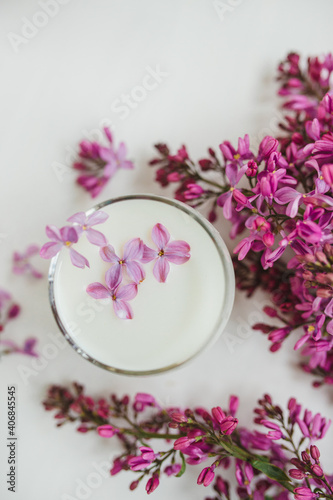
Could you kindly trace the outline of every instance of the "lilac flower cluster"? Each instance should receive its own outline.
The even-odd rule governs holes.
[[[0,346],[4,348],[0,352],[0,356],[15,353],[19,353],[28,355],[36,357],[38,356],[35,350],[35,346],[37,341],[35,338],[29,338],[25,340],[23,346],[19,346],[17,343],[10,339],[3,339],[2,335],[8,323],[19,316],[21,309],[19,305],[14,301],[10,293],[6,290],[0,289],[0,332],[1,336],[0,341]]]
[[[83,385],[74,384],[74,389],[58,386],[51,386],[44,404],[46,410],[56,410],[57,427],[69,422],[78,424],[77,431],[82,433],[95,432],[102,438],[117,438],[122,444],[123,452],[116,458],[110,471],[112,476],[123,470],[134,472],[138,477],[129,484],[132,491],[144,480],[146,492],[150,494],[158,487],[163,477],[182,477],[188,465],[204,464],[196,483],[205,487],[212,485],[216,494],[215,499],[230,499],[230,483],[223,478],[223,470],[233,467],[235,476],[236,492],[240,499],[253,498],[257,500],[268,498],[287,500],[293,497],[297,500],[312,500],[318,498],[333,499],[333,477],[325,473],[316,442],[325,437],[331,423],[318,413],[314,415],[298,403],[294,397],[290,399],[285,413],[267,394],[258,401],[254,421],[259,427],[259,431],[240,426],[236,417],[239,402],[237,396],[231,396],[226,411],[217,405],[209,411],[201,407],[183,410],[176,407],[161,408],[153,396],[143,393],[137,394],[132,402],[128,396],[120,398],[113,394],[110,399],[103,398],[96,400],[84,393]],[[163,441],[163,451],[156,451],[149,443],[150,439]]]
[[[155,260],[153,269],[153,273],[158,282],[165,283],[170,270],[170,263],[179,265],[187,262],[190,257],[190,246],[184,241],[180,240],[170,241],[170,235],[167,229],[162,224],[158,223],[152,228],[152,239],[157,249],[152,249],[146,245],[140,238],[134,238],[128,241],[124,246],[123,254],[121,257],[116,254],[113,246],[108,244],[100,248],[100,255],[103,260],[110,263],[111,267],[105,272],[105,280],[106,286],[98,282],[91,283],[87,288],[87,293],[95,299],[102,299],[111,298],[115,314],[121,319],[133,319],[133,310],[128,302],[136,297],[138,290],[138,285],[144,281],[146,274],[142,265]],[[129,281],[124,285],[122,285],[125,272]]]
[[[185,146],[180,147],[176,155],[171,155],[168,147],[162,143],[156,146],[160,156],[150,163],[159,166],[155,178],[163,187],[176,182],[175,198],[196,207],[209,203],[209,219],[212,223],[217,217],[217,210],[221,207],[224,217],[232,223],[231,237],[246,233],[234,249],[239,261],[235,264],[236,274],[239,268],[243,277],[246,266],[253,276],[260,269],[266,271],[276,268],[288,271],[287,294],[295,308],[289,311],[283,310],[285,301],[280,292],[279,308],[266,309],[271,317],[275,317],[283,321],[283,327],[264,325],[262,329],[273,343],[272,350],[277,350],[285,339],[297,328],[303,327],[303,336],[295,344],[295,349],[302,349],[302,354],[307,357],[306,370],[320,376],[323,382],[333,383],[333,253],[332,249],[333,237],[333,92],[330,87],[333,69],[333,58],[330,54],[320,58],[309,58],[307,68],[302,70],[299,55],[292,53],[279,66],[280,95],[284,98],[285,121],[281,126],[284,136],[276,138],[269,136],[264,137],[256,151],[251,148],[248,135],[239,139],[237,147],[226,140],[219,145],[220,156],[210,147],[208,157],[200,160],[197,164],[191,160]],[[256,287],[261,286],[261,282],[253,277],[252,284],[256,281]],[[256,270],[251,272],[251,267],[254,261]],[[279,290],[275,289],[272,295],[279,295]],[[245,266],[240,263],[245,260]]]
[[[94,198],[99,195],[105,186],[119,169],[134,169],[133,163],[126,159],[127,153],[125,144],[121,142],[118,149],[115,147],[112,135],[109,128],[105,127],[104,130],[107,142],[107,147],[95,141],[82,140],[79,145],[78,161],[74,162],[73,168],[81,172],[76,181],[78,185],[82,187]]]

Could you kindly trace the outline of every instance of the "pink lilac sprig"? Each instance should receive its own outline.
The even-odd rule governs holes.
[[[94,229],[93,226],[104,223],[109,217],[105,212],[98,210],[87,216],[84,212],[80,212],[73,215],[67,220],[73,225],[69,226],[65,226],[60,229],[53,225],[46,226],[46,234],[51,241],[44,244],[40,251],[40,256],[45,259],[50,259],[57,255],[63,248],[67,248],[69,251],[70,258],[73,265],[80,268],[90,267],[89,261],[81,254],[74,249],[73,245],[77,243],[82,235],[86,234],[88,241],[94,245],[101,247],[107,245],[107,240],[103,233]]]
[[[40,248],[38,245],[29,245],[23,253],[15,251],[13,254],[13,262],[12,269],[13,273],[19,275],[28,274],[32,276],[37,279],[43,278],[43,273],[38,270],[30,261],[33,257],[39,254]]]
[[[276,288],[272,294],[274,303],[278,301],[280,310],[264,308],[268,315],[282,321],[282,325],[264,325],[264,329],[272,343],[271,351],[277,350],[288,336],[302,326],[304,335],[295,342],[295,349],[302,349],[301,353],[309,359],[303,368],[312,373],[319,374],[324,382],[333,383],[333,305],[331,262],[331,249],[333,241],[333,128],[332,55],[309,59],[307,69],[302,69],[298,54],[290,54],[279,67],[280,94],[284,100],[285,121],[281,126],[283,137],[264,137],[257,150],[252,149],[247,135],[239,139],[237,147],[224,140],[219,146],[221,157],[210,148],[208,157],[194,163],[184,145],[174,156],[166,145],[156,145],[160,157],[151,161],[151,165],[158,165],[156,180],[163,186],[175,183],[175,197],[196,207],[208,202],[208,219],[214,221],[221,206],[224,217],[232,223],[231,237],[245,233],[234,250],[239,262],[249,260],[244,266],[235,264],[236,271],[252,267],[256,268],[240,287],[247,288],[246,282],[252,281],[252,289],[260,285],[260,279],[253,276],[262,272],[257,269],[285,269],[284,276],[288,275],[283,288],[289,287],[287,306],[283,304],[283,292]],[[251,265],[251,252],[258,255],[257,264]]]
[[[318,413],[314,415],[298,403],[295,398],[290,398],[286,412],[272,401],[271,396],[266,395],[258,401],[258,407],[254,409],[255,423],[260,430],[240,426],[236,414],[239,402],[236,396],[231,396],[227,410],[217,406],[210,410],[200,407],[192,409],[183,409],[176,407],[161,408],[152,395],[139,393],[131,400],[127,395],[120,398],[113,394],[110,398],[93,399],[85,394],[83,386],[75,384],[73,388],[51,386],[44,404],[46,410],[56,410],[57,427],[69,422],[77,424],[77,431],[83,433],[94,432],[104,439],[116,438],[122,444],[123,452],[116,458],[110,471],[112,476],[122,471],[130,471],[137,476],[130,484],[130,489],[134,491],[144,480],[146,492],[150,494],[168,477],[182,477],[188,466],[202,464],[202,469],[197,478],[197,484],[205,487],[212,486],[218,498],[230,498],[230,484],[223,477],[223,470],[233,467],[235,477],[235,488],[239,498],[254,498],[262,500],[267,497],[281,500],[291,498],[302,499],[333,498],[333,477],[325,473],[316,442],[324,438],[331,423]],[[157,440],[164,444],[157,448]]]
[[[84,188],[93,198],[99,195],[106,185],[119,169],[134,169],[133,163],[127,159],[127,150],[125,145],[122,141],[117,148],[114,143],[110,128],[104,127],[105,140],[105,144],[101,144],[95,141],[82,140],[79,145],[78,159],[73,163],[73,168],[80,172],[76,180],[77,184]]]
[[[22,308],[14,301],[10,293],[4,289],[0,289],[0,332],[1,336],[0,341],[0,356],[16,353],[24,354],[29,356],[38,357],[35,347],[37,342],[36,338],[29,338],[25,340],[22,346],[20,346],[14,341],[10,339],[3,339],[3,333],[8,323],[19,316]]]

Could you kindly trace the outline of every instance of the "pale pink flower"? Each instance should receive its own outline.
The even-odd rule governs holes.
[[[146,263],[156,259],[153,270],[153,273],[158,282],[164,283],[166,280],[170,270],[170,266],[169,262],[178,265],[186,263],[190,258],[190,246],[183,240],[170,241],[170,235],[167,229],[162,224],[158,223],[153,227],[152,234],[152,238],[158,250],[154,250],[145,245],[144,246],[143,256],[141,262]]]
[[[128,301],[134,299],[137,294],[137,286],[134,282],[120,287],[120,278],[116,279],[114,274],[110,268],[105,274],[105,280],[106,286],[98,282],[95,282],[89,285],[86,290],[90,296],[96,299],[102,299],[111,298],[112,300],[114,312],[120,319],[133,319],[133,314],[132,309]]]
[[[84,212],[80,212],[75,214],[66,220],[76,225],[74,227],[80,237],[83,231],[86,235],[89,242],[97,246],[102,247],[107,245],[107,240],[105,236],[100,232],[92,228],[92,226],[104,223],[109,217],[105,212],[98,210],[87,216]]]
[[[40,249],[38,245],[29,245],[26,250],[22,253],[15,251],[13,254],[13,265],[12,269],[14,274],[31,274],[33,277],[38,279],[43,277],[43,274],[31,264],[30,259],[36,255],[38,255]]]
[[[112,264],[109,271],[113,275],[112,280],[121,282],[123,278],[123,268],[125,268],[130,278],[137,284],[141,283],[145,278],[145,272],[139,261],[142,260],[144,249],[144,244],[140,238],[133,238],[124,245],[123,257],[119,257],[115,252],[114,247],[110,245],[105,246],[100,249],[100,255],[103,260]]]
[[[51,225],[52,226],[46,226],[46,232],[47,236],[52,240],[43,245],[40,251],[40,256],[45,259],[49,259],[57,255],[62,248],[68,248],[70,256],[71,261],[73,265],[80,268],[84,268],[85,266],[90,267],[87,259],[82,255],[72,248],[73,244],[77,242],[79,238],[77,232],[75,228],[70,226],[66,226],[59,229],[55,226]]]

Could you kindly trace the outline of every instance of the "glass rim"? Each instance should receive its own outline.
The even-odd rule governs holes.
[[[124,369],[110,366],[96,359],[83,350],[71,336],[65,327],[62,321],[56,305],[54,289],[54,280],[59,254],[59,253],[51,259],[48,276],[48,281],[49,299],[53,315],[58,326],[61,332],[73,349],[85,359],[93,364],[110,372],[123,375],[136,376],[153,375],[166,372],[182,366],[199,355],[213,344],[222,333],[230,317],[233,306],[235,294],[235,279],[232,261],[226,245],[217,229],[201,214],[198,211],[184,203],[174,199],[152,194],[131,194],[112,198],[96,205],[84,213],[88,216],[96,211],[115,203],[130,200],[150,200],[160,202],[175,207],[179,209],[194,219],[207,232],[214,244],[218,252],[225,275],[225,280],[226,284],[224,297],[220,313],[215,325],[214,329],[203,346],[184,360],[161,367],[148,370],[136,370]]]

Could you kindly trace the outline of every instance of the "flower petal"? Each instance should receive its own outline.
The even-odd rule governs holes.
[[[143,268],[138,262],[134,261],[130,261],[126,263],[126,267],[129,277],[137,284],[141,282],[145,279],[146,274]]]
[[[113,303],[113,307],[116,314],[120,319],[132,319],[133,317],[133,312],[131,307],[126,301],[120,300],[114,300]]]
[[[110,292],[105,286],[100,283],[96,282],[89,284],[86,290],[87,293],[92,297],[96,299],[100,299],[109,298],[111,294],[110,293]]]
[[[106,213],[100,210],[97,210],[87,217],[87,225],[90,226],[91,226],[103,223],[109,218],[109,215]]]
[[[176,240],[169,243],[165,249],[164,254],[168,261],[178,265],[187,262],[190,258],[190,246],[184,241],[180,240]]]
[[[59,228],[53,225],[48,225],[50,226],[46,226],[46,234],[49,239],[56,241],[62,241],[61,234]]]
[[[95,230],[89,227],[86,231],[87,238],[89,242],[100,247],[105,247],[107,244],[107,240],[105,236],[99,231]]]
[[[63,246],[63,244],[59,242],[60,243],[54,242],[47,242],[47,243],[43,245],[40,251],[40,256],[45,259],[49,259],[53,257],[60,251]]]
[[[78,212],[67,219],[68,222],[75,223],[82,225],[84,225],[86,222],[86,214],[83,212]]]
[[[106,271],[105,276],[105,281],[107,286],[110,290],[114,290],[118,287],[122,280],[122,265],[118,264],[114,264]]]
[[[102,247],[100,248],[100,252],[99,252],[102,259],[103,260],[107,262],[118,263],[120,259],[119,258],[115,253],[115,252],[114,248],[110,245],[106,245],[108,246]]]
[[[69,249],[70,257],[71,261],[74,266],[81,268],[90,267],[89,262],[84,256],[72,248]]]
[[[146,245],[144,243],[143,248],[143,254],[141,259],[139,260],[143,263],[146,263],[150,262],[155,259],[158,255],[158,253],[157,251],[150,248]]]
[[[143,243],[141,239],[139,238],[134,238],[130,240],[124,245],[124,259],[127,263],[128,260],[139,260],[142,258],[143,254]]]
[[[78,234],[75,228],[71,226],[65,226],[60,229],[60,232],[62,241],[66,242],[68,241],[74,243],[76,243],[78,240]]]
[[[167,259],[163,257],[159,257],[161,258],[158,258],[155,264],[154,263],[153,273],[158,282],[164,283],[165,282],[167,277],[170,270],[170,266]]]
[[[162,224],[158,223],[153,227],[152,234],[152,238],[156,246],[160,249],[164,249],[165,245],[166,246],[170,239],[170,235],[167,229]]]
[[[38,253],[39,251],[39,246],[34,244],[28,246],[25,252],[25,257],[29,257],[34,255]]]
[[[125,285],[118,288],[116,296],[117,296],[117,299],[126,301],[134,299],[136,296],[138,291],[137,284],[133,283],[132,283]]]

